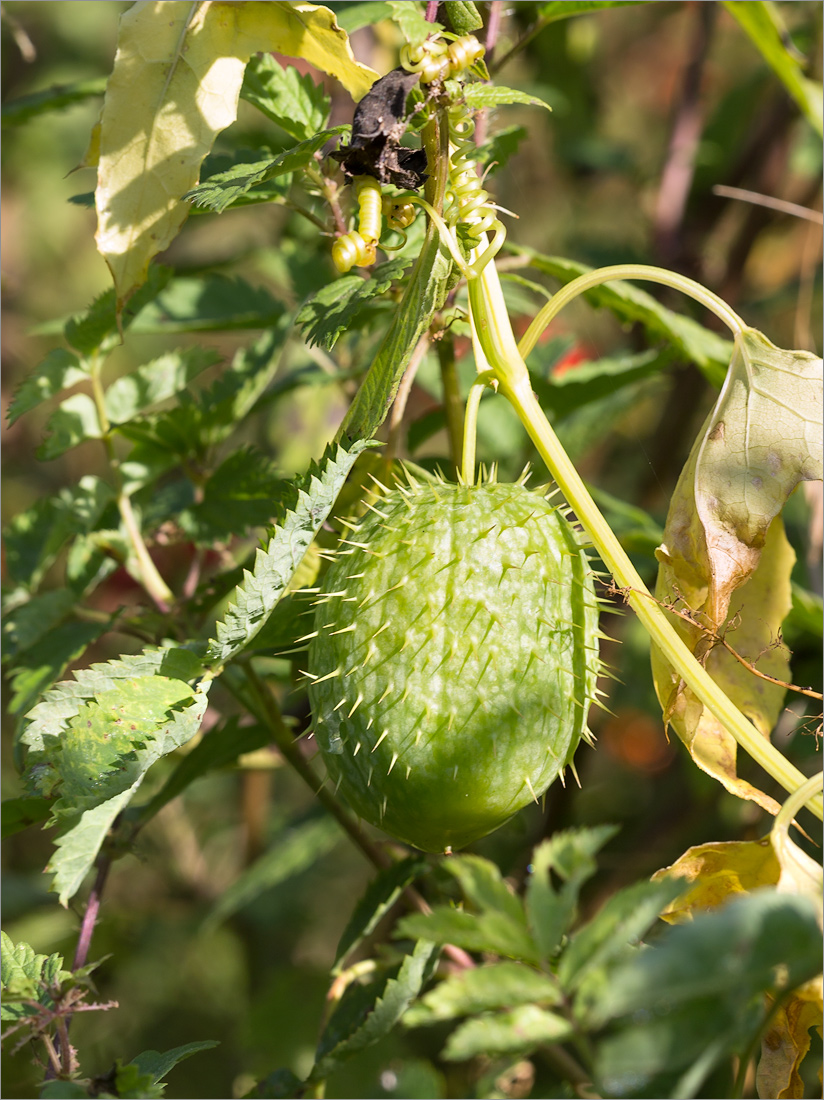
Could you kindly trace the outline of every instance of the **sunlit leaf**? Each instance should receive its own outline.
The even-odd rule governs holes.
[[[94,401],[88,394],[77,393],[64,400],[50,417],[46,427],[47,436],[37,451],[37,457],[42,460],[52,460],[78,445],[88,440],[101,438],[102,430]]]
[[[340,79],[357,100],[368,90],[377,75],[354,60],[347,38],[328,9],[307,3],[209,3],[171,7],[156,0],[143,0],[122,15],[114,70],[107,85],[101,117],[96,205],[98,213],[97,244],[111,270],[115,283],[118,311],[146,277],[150,260],[172,242],[189,212],[181,197],[196,184],[200,165],[218,133],[234,122],[246,63],[254,53],[274,50],[303,58]]]
[[[87,379],[90,375],[87,366],[81,363],[77,356],[65,349],[57,348],[49,352],[44,359],[23,381],[16,390],[9,406],[8,415],[9,426],[15,422],[20,416],[61,391]]]
[[[461,36],[467,35],[483,27],[483,19],[475,3],[470,0],[446,0],[445,7],[447,17],[454,32]]]
[[[117,379],[106,391],[104,402],[107,415],[112,424],[124,423],[152,404],[165,400],[186,388],[191,380],[220,360],[219,355],[211,349],[192,347],[164,353],[156,359]]]
[[[776,1006],[762,1039],[761,1052],[756,1074],[757,1094],[763,1100],[802,1100],[806,1093],[805,1084],[800,1072],[801,1064],[811,1045],[811,1029],[816,1028],[820,1033],[822,1026],[822,983],[819,977],[797,989],[789,999]]]
[[[391,11],[392,18],[399,28],[408,44],[413,47],[421,45],[427,38],[432,33],[443,29],[443,24],[426,21],[422,4],[415,2],[408,2],[408,0],[387,0],[387,6]]]
[[[262,54],[252,58],[247,66],[240,95],[299,142],[304,141],[323,129],[329,115],[331,101],[321,85],[316,84],[308,74],[301,74],[295,66],[282,67],[271,54]]]
[[[288,511],[264,550],[258,549],[253,572],[245,572],[243,583],[236,587],[232,603],[217,626],[215,638],[208,645],[207,660],[221,665],[242,650],[257,634],[284,593],[309,546],[330,512],[335,499],[357,457],[371,443],[360,441],[348,451],[339,447],[330,449],[319,467],[314,467],[297,486],[297,500],[295,508]]]
[[[502,86],[483,83],[467,84],[464,89],[463,94],[469,107],[474,110],[488,107],[492,108],[512,104],[521,104],[541,106],[551,111],[551,106],[538,97],[518,90]]]

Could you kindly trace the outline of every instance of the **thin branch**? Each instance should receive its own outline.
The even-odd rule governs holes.
[[[824,216],[821,212],[796,203],[780,199],[746,189],[718,184],[711,189],[715,195],[735,199],[771,209],[783,213],[810,221],[820,225],[824,225]]]

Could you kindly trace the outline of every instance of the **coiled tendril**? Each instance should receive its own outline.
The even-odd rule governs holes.
[[[430,83],[436,80],[446,80],[467,69],[483,56],[484,48],[475,36],[468,35],[449,42],[442,36],[433,37],[416,47],[404,46],[401,51],[401,63],[407,71],[420,73],[420,83]]]
[[[354,181],[359,207],[359,224],[357,230],[353,230],[337,239],[332,247],[332,258],[337,270],[342,273],[346,273],[353,267],[371,266],[376,260],[376,247],[382,231],[382,194],[379,182],[371,176],[357,176]]]
[[[505,238],[505,230],[476,170],[476,147],[471,139],[476,125],[464,104],[455,104],[448,109],[450,152],[450,165],[445,218],[447,224],[454,227],[460,224],[467,228],[463,243],[471,249],[479,248],[484,242],[488,231],[494,232],[493,239],[471,265],[473,272],[478,275],[501,247]]]

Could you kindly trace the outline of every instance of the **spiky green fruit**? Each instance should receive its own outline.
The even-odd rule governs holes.
[[[587,736],[586,722],[597,675],[597,604],[589,563],[573,528],[557,509],[519,484],[464,486],[444,483],[422,486],[413,484],[378,498],[327,571],[316,611],[315,634],[309,649],[309,691],[318,742],[332,780],[360,816],[402,840],[430,852],[461,847],[497,828],[531,800],[536,800],[569,762],[581,738]]]

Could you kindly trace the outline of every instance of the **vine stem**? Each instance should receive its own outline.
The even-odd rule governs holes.
[[[102,365],[99,353],[94,353],[89,360],[92,392],[107,458],[116,485],[117,507],[136,560],[141,583],[160,611],[167,613],[174,600],[174,596],[157,569],[147,549],[129,497],[125,491],[118,461],[111,437],[111,427],[105,407],[105,398],[100,374]]]
[[[677,273],[653,266],[637,264],[620,264],[597,269],[583,274],[564,286],[541,308],[519,343],[518,347],[521,357],[525,358],[534,347],[544,330],[566,305],[579,295],[602,284],[615,280],[635,279],[658,283],[680,291],[702,304],[728,326],[734,334],[739,334],[748,328],[745,322],[719,297],[696,281]]]
[[[667,661],[679,672],[679,676],[736,741],[786,791],[794,793],[807,779],[758,731],[715,683],[672,626],[647,589],[621,544],[601,514],[546,418],[532,390],[527,369],[512,332],[495,264],[488,265],[479,277],[468,282],[471,315],[478,339],[499,382],[499,387],[515,409],[537,449],[602,559],[626,594],[626,599]],[[622,265],[590,273],[568,284],[542,309],[522,342],[536,336],[561,307],[581,292],[621,274],[650,272],[708,304],[717,297],[690,280],[641,265]],[[819,819],[824,819],[821,795],[810,797],[805,804]],[[728,323],[745,327],[742,321],[718,299],[716,313],[727,313]]]

